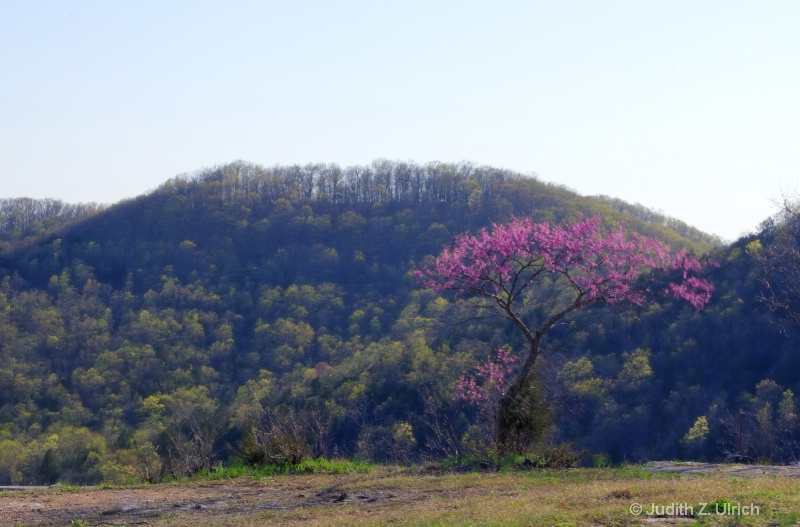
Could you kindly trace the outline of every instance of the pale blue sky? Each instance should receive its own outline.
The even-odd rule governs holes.
[[[113,202],[145,192],[177,174],[241,159],[265,165],[319,162],[364,165],[377,158],[425,161],[471,161],[531,173],[586,194],[602,193],[644,204],[729,239],[751,230],[775,210],[770,201],[798,189],[800,169],[800,1],[463,1],[331,1],[50,1],[0,0],[0,197],[55,197],[70,201]]]

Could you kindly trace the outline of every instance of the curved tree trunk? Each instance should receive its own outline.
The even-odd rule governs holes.
[[[529,353],[520,373],[499,402],[497,421],[497,447],[501,456],[510,453],[518,453],[525,443],[529,443],[535,431],[526,426],[529,422],[534,409],[530,407],[532,402],[530,398],[534,376],[533,367],[538,356],[542,334],[538,332],[529,343]]]
[[[505,311],[508,317],[523,334],[529,344],[528,355],[517,377],[499,402],[497,421],[497,447],[500,454],[517,453],[528,447],[533,440],[542,430],[535,429],[540,423],[536,413],[541,413],[542,408],[536,408],[537,400],[534,383],[535,375],[533,367],[539,355],[542,338],[557,322],[570,313],[586,305],[592,301],[585,301],[580,294],[573,304],[549,318],[538,330],[532,332],[511,308],[511,302],[506,304]]]

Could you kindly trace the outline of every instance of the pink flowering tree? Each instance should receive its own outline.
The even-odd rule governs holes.
[[[477,235],[461,234],[428,266],[416,271],[420,284],[438,291],[454,291],[461,296],[477,298],[481,307],[512,322],[525,338],[528,348],[522,353],[523,363],[499,402],[500,448],[514,440],[510,435],[520,428],[520,409],[531,384],[534,364],[539,356],[544,335],[568,315],[594,303],[641,305],[657,293],[688,301],[696,309],[704,308],[714,288],[710,282],[696,275],[704,267],[700,261],[683,250],[672,252],[665,243],[628,230],[622,226],[609,230],[602,229],[600,217],[595,216],[560,225],[552,225],[546,222],[535,224],[529,219],[513,219],[507,224],[494,224],[490,230],[482,229]],[[653,291],[654,283],[661,283],[660,291]],[[533,306],[539,316],[531,315]],[[658,274],[666,278],[658,282]],[[538,288],[548,293],[537,292]]]

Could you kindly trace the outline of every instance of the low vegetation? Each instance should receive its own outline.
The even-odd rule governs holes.
[[[431,467],[407,468],[376,466],[367,471],[290,475],[249,473],[210,481],[205,477],[172,484],[86,490],[63,490],[56,488],[44,491],[0,493],[0,504],[9,519],[46,525],[146,524],[153,526],[254,526],[259,525],[314,526],[345,525],[352,526],[493,526],[573,527],[668,526],[796,525],[800,508],[800,480],[794,477],[744,476],[723,472],[680,474],[680,466],[673,466],[673,472],[656,472],[644,466],[579,469],[548,469],[454,472]]]

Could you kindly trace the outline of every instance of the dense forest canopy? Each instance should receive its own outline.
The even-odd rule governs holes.
[[[102,210],[103,206],[94,203],[82,204],[68,204],[56,199],[46,199],[38,200],[30,198],[5,198],[0,200],[0,244],[8,241],[28,238],[32,239],[48,232],[60,229],[67,225],[86,218]]]
[[[199,181],[218,188],[219,198],[240,204],[269,203],[283,198],[294,204],[312,202],[347,204],[444,204],[465,203],[472,211],[483,210],[489,219],[502,218],[514,213],[538,208],[545,209],[552,217],[561,206],[585,212],[601,210],[608,214],[608,208],[596,207],[599,203],[641,221],[636,227],[647,230],[643,223],[666,227],[659,234],[663,237],[668,230],[701,244],[694,248],[706,250],[723,244],[718,237],[704,233],[677,219],[668,217],[637,204],[633,205],[618,199],[600,196],[587,199],[562,186],[540,182],[535,175],[526,175],[508,170],[468,163],[450,164],[436,162],[420,165],[412,163],[377,160],[370,165],[341,168],[337,165],[311,164],[304,166],[279,166],[268,168],[241,162],[174,178],[158,190],[169,192],[191,192]],[[672,236],[678,244],[686,243]]]
[[[8,199],[0,207],[0,483],[126,481],[192,473],[233,457],[262,462],[341,454],[395,461],[479,453],[487,444],[478,409],[455,397],[456,383],[503,345],[518,349],[525,344],[510,326],[471,316],[469,304],[416,286],[412,272],[453,240],[453,235],[522,216],[558,224],[584,216],[598,216],[606,229],[620,225],[718,262],[703,275],[715,284],[716,294],[702,314],[661,297],[644,311],[591,309],[557,324],[543,342],[548,357],[537,366],[544,442],[562,443],[619,461],[664,458],[719,459],[736,449],[734,414],[746,412],[748,455],[781,461],[794,458],[797,444],[795,326],[761,302],[760,266],[750,255],[771,243],[766,231],[723,247],[718,240],[635,207],[631,216],[620,203],[580,196],[564,188],[505,170],[467,164],[418,164],[379,160],[368,166],[313,165],[270,168],[239,162],[172,179],[150,193],[106,208]],[[547,282],[535,294],[558,296],[559,284]]]
[[[598,201],[616,210],[630,215],[645,222],[655,224],[661,225],[687,238],[715,246],[722,246],[723,242],[719,236],[705,233],[679,219],[667,216],[664,214],[653,210],[638,203],[632,204],[620,199],[602,195],[592,197]]]

